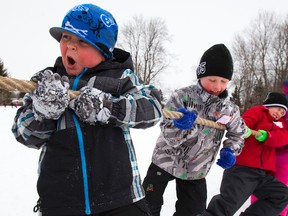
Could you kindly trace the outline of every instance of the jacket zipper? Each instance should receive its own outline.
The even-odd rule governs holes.
[[[84,193],[85,201],[85,214],[90,216],[91,212],[90,206],[89,189],[87,172],[86,159],[84,145],[83,136],[81,128],[79,122],[76,117],[74,113],[72,115],[75,125],[78,139],[78,141],[80,152],[81,163],[83,180]],[[75,90],[77,89],[78,83],[81,77],[86,73],[87,69],[86,67],[75,79],[72,86],[72,90],[76,91]]]

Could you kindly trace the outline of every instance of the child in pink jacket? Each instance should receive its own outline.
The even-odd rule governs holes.
[[[285,147],[276,149],[276,171],[274,175],[278,180],[282,182],[288,186],[288,141],[287,139],[287,144]],[[285,97],[288,98],[288,80],[286,80],[283,82],[282,89],[283,93],[287,96]],[[287,216],[288,214],[288,204],[285,209],[281,212],[280,216]],[[288,113],[287,111],[285,116],[287,127],[288,125]]]
[[[282,182],[288,186],[288,146],[284,147],[286,148],[280,148],[276,150],[276,171],[274,175],[278,180]],[[288,204],[285,209],[281,212],[280,216],[287,216],[288,214]],[[286,113],[286,118],[288,121],[288,116]],[[288,141],[287,142],[288,144]]]

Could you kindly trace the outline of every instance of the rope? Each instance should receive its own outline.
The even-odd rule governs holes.
[[[29,93],[33,91],[37,86],[36,82],[24,80],[20,80],[13,78],[0,76],[0,89],[3,89],[12,92],[16,90],[17,90],[24,93]],[[77,91],[69,90],[68,93],[71,99],[73,99],[79,95],[79,92]]]
[[[20,80],[13,78],[0,76],[0,89],[3,89],[11,92],[17,90],[21,92],[28,93],[32,92],[37,86],[36,82],[24,80]],[[195,123],[214,128],[222,130],[226,130],[226,126],[217,123],[210,120],[207,120],[200,117],[196,117]],[[164,118],[177,119],[181,118],[183,114],[181,112],[171,111],[164,109],[162,110]],[[68,92],[71,99],[73,99],[79,95],[79,91],[77,91],[69,90]],[[256,136],[260,136],[262,134],[261,133],[257,131],[251,130],[252,135]]]
[[[212,121],[201,118],[202,117],[197,117],[195,121],[195,123],[210,127],[222,130],[224,130],[227,128],[224,125],[218,124]],[[178,119],[182,117],[184,115],[180,112],[172,111],[166,110],[168,109],[163,109],[162,112],[163,112],[163,116],[166,118],[174,119]]]
[[[226,127],[223,125],[217,123],[210,120],[204,119],[200,117],[197,117],[195,121],[195,123],[206,126],[222,130],[226,130]],[[172,111],[166,110],[168,109],[164,109],[162,110],[164,118],[174,119],[178,119],[182,117],[184,115],[180,112]],[[259,136],[262,135],[260,132],[253,130],[251,130],[251,134],[255,136]]]

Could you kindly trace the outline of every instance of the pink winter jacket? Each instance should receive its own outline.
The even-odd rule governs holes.
[[[276,149],[276,158],[277,156],[276,162],[278,167],[277,172],[278,178],[280,178],[283,183],[288,184],[288,172],[287,174],[288,166],[288,139],[286,142],[286,145],[282,147]],[[286,125],[288,129],[288,112],[286,112],[285,119]],[[280,171],[280,169],[283,170],[285,171]]]

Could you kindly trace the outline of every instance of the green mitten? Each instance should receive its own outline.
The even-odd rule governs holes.
[[[246,129],[246,134],[244,138],[246,139],[246,138],[250,137],[251,133],[252,135],[251,129],[246,126],[245,125]]]
[[[268,136],[268,132],[264,130],[258,130],[258,132],[259,132],[263,135],[257,136],[254,137],[260,142],[265,142],[266,141]]]

